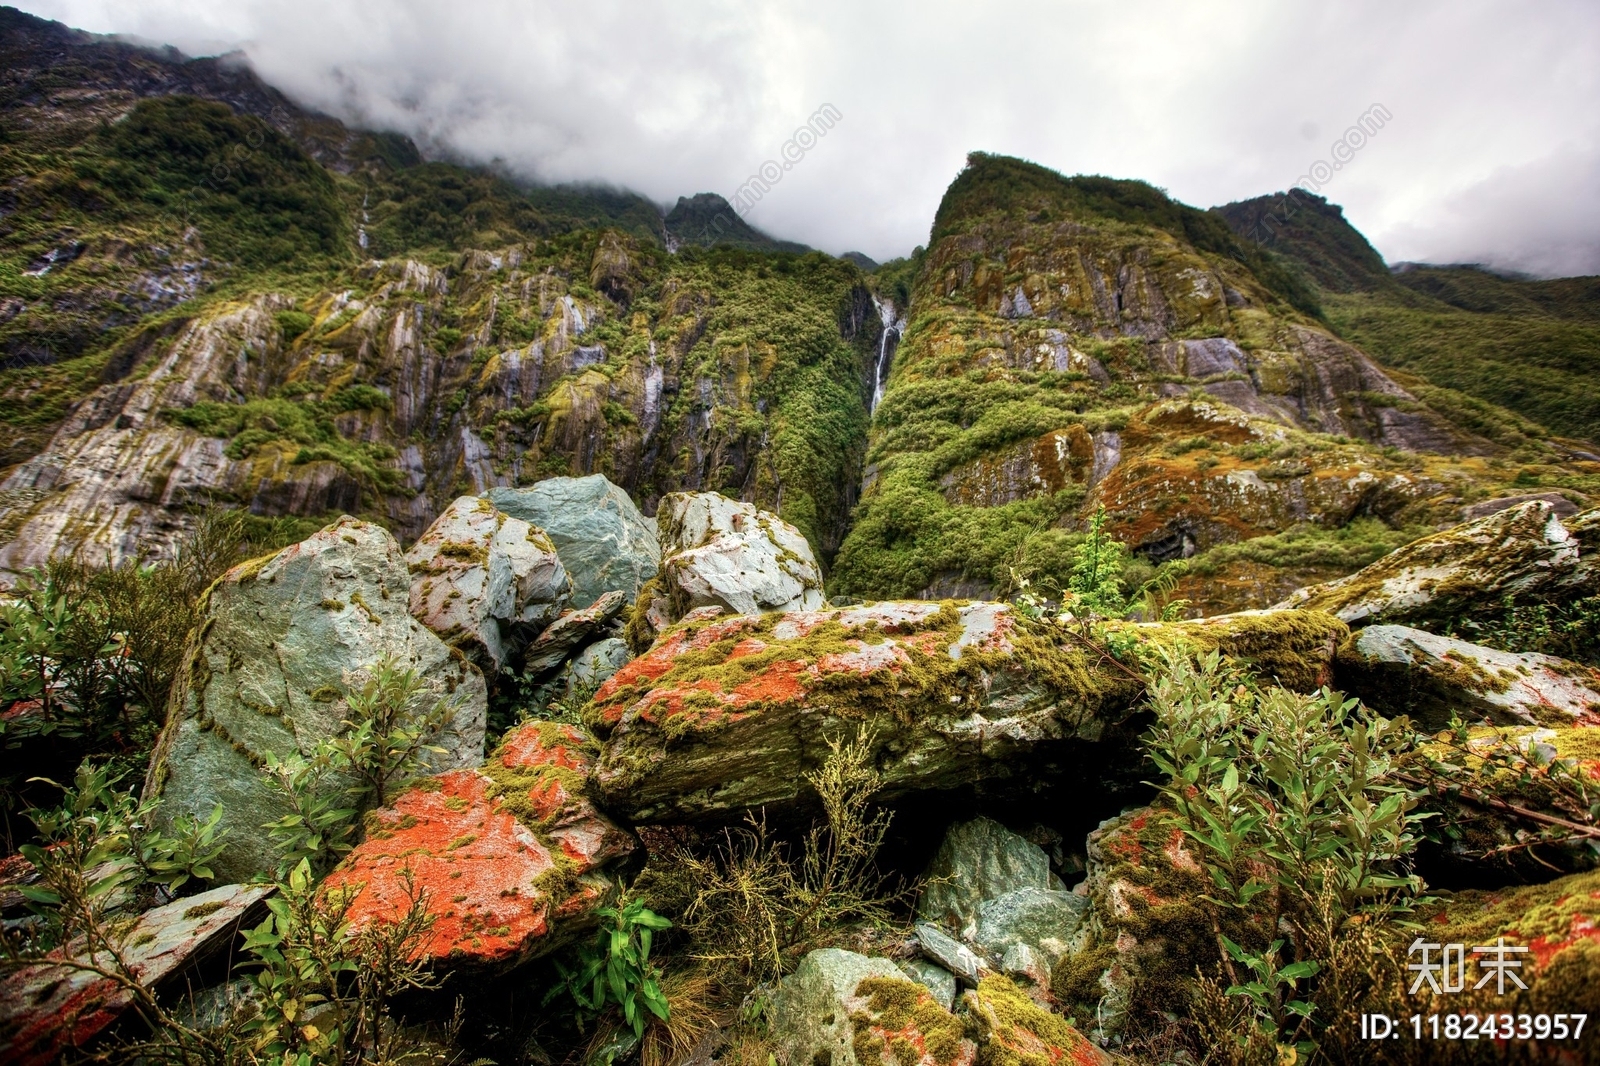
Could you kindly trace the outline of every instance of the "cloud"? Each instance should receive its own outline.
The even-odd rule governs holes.
[[[885,259],[924,241],[940,195],[972,148],[1021,155],[1063,171],[1145,178],[1191,204],[1223,203],[1289,187],[1375,102],[1395,116],[1321,188],[1393,259],[1476,259],[1541,271],[1600,271],[1600,185],[1591,180],[1600,127],[1600,9],[1586,0],[1554,0],[1534,8],[1507,0],[1285,6],[1265,0],[1120,0],[1023,0],[1002,6],[947,0],[890,0],[869,6],[841,1],[682,0],[675,4],[530,0],[442,4],[405,0],[378,5],[350,0],[22,0],[26,10],[91,30],[137,34],[199,54],[240,47],[264,77],[300,101],[359,123],[402,130],[432,152],[501,163],[538,180],[599,180],[634,188],[664,203],[700,190],[732,194],[820,104],[831,103],[845,116],[751,212],[754,225],[836,252],[854,248]]]

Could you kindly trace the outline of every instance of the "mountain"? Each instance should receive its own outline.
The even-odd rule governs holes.
[[[1318,294],[1282,256],[1239,240],[1219,215],[1178,204],[1146,183],[1060,175],[1021,160],[974,154],[946,193],[911,281],[909,318],[869,440],[866,488],[833,574],[838,589],[862,597],[992,595],[1064,585],[1080,529],[1104,506],[1108,528],[1151,563],[1189,558],[1185,592],[1209,608],[1267,603],[1321,569],[1349,568],[1428,528],[1457,519],[1463,501],[1508,494],[1529,484],[1587,491],[1591,484],[1537,428],[1428,383],[1392,375],[1320,320]]]
[[[1060,175],[1020,160],[974,153],[941,202],[926,248],[887,264],[835,258],[760,233],[713,193],[681,198],[668,213],[626,190],[526,186],[492,170],[423,159],[403,137],[355,130],[296,106],[234,59],[189,60],[5,11],[0,19],[3,217],[0,221],[0,464],[0,569],[16,571],[66,551],[109,560],[162,551],[215,504],[311,526],[353,512],[413,539],[455,496],[562,474],[605,473],[650,511],[665,492],[704,488],[751,500],[796,524],[813,543],[839,596],[992,595],[1060,585],[1086,523],[1103,506],[1109,528],[1138,552],[1129,580],[1187,558],[1184,591],[1201,611],[1271,602],[1292,586],[1348,572],[1480,500],[1539,488],[1583,496],[1592,486],[1542,427],[1438,384],[1442,370],[1387,368],[1355,344],[1357,281],[1466,317],[1541,315],[1578,330],[1585,289],[1507,283],[1532,302],[1489,311],[1459,307],[1419,288],[1426,271],[1391,277],[1334,211],[1290,248],[1241,237],[1226,211],[1196,211],[1142,182]],[[1319,275],[1297,249],[1320,242],[1330,267]]]
[[[783,252],[801,254],[811,250],[803,244],[775,239],[750,226],[723,197],[713,193],[703,193],[690,197],[680,197],[675,206],[664,217],[664,227],[669,243],[675,247],[701,247],[724,246],[762,252]]]
[[[1420,375],[1429,382],[1505,408],[1556,433],[1588,441],[1600,440],[1600,277],[1536,280],[1508,277],[1471,265],[1433,266],[1403,263],[1392,270],[1336,206],[1314,195],[1296,191],[1227,205],[1217,210],[1239,237],[1290,259],[1314,281],[1327,321],[1343,338],[1360,346],[1387,367]]]

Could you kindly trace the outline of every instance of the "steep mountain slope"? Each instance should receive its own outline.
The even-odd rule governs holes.
[[[1321,289],[1319,299],[1328,321],[1343,338],[1359,345],[1386,366],[1424,375],[1430,382],[1506,408],[1557,433],[1587,440],[1600,439],[1600,277],[1536,281],[1503,277],[1472,266],[1402,266],[1392,273],[1362,235],[1344,219],[1340,208],[1315,195],[1296,192],[1230,204],[1217,210],[1242,239],[1258,242],[1301,265]]]
[[[636,195],[599,189],[524,188],[486,171],[421,160],[403,139],[348,131],[334,120],[300,111],[241,67],[98,39],[7,10],[0,13],[0,48],[8,62],[0,109],[0,418],[10,431],[0,450],[0,570],[34,565],[55,551],[114,558],[157,551],[212,502],[316,520],[346,510],[379,519],[413,538],[454,494],[561,473],[605,472],[646,504],[676,488],[714,488],[758,501],[800,525],[826,559],[840,543],[855,495],[879,321],[856,266],[824,256],[760,252],[690,247],[667,255],[660,209]]]
[[[690,197],[680,197],[677,203],[664,217],[664,228],[669,246],[674,248],[693,246],[703,247],[724,246],[756,251],[802,253],[810,250],[807,246],[794,242],[777,240],[756,229],[742,219],[724,197],[713,193],[703,193]],[[858,263],[864,269],[871,269]]]
[[[1190,585],[1207,606],[1257,604],[1322,567],[1338,568],[1380,554],[1434,523],[1455,520],[1463,502],[1508,493],[1527,462],[1557,463],[1559,451],[1514,430],[1497,440],[1462,425],[1317,322],[1315,293],[1278,259],[1238,243],[1216,215],[1183,207],[1143,183],[1063,177],[1029,163],[975,154],[945,196],[911,288],[910,320],[872,433],[863,501],[834,573],[839,590],[862,596],[1006,592],[1025,579],[1047,588],[1061,585],[1085,515],[1104,505],[1113,531],[1152,562],[1199,555]],[[1563,485],[1589,486],[1580,469],[1550,466]]]

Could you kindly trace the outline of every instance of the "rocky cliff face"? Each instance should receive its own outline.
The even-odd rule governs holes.
[[[300,298],[273,292],[216,303],[75,405],[44,451],[14,469],[4,483],[12,539],[0,549],[0,567],[20,570],[56,553],[83,550],[117,559],[149,551],[181,532],[193,511],[213,501],[264,515],[374,514],[409,542],[454,495],[526,483],[556,474],[605,473],[651,508],[665,491],[708,488],[755,500],[788,516],[826,553],[842,540],[866,421],[865,370],[878,324],[854,266],[819,256],[774,261],[728,253],[675,260],[614,230],[549,245],[470,253],[444,268],[413,261],[373,262],[353,272],[350,287]]]

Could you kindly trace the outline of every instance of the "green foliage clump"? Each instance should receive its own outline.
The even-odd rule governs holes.
[[[82,759],[112,760],[120,773],[142,772],[165,714],[167,701],[204,588],[236,562],[279,546],[286,530],[274,524],[254,524],[241,512],[215,511],[204,514],[170,559],[150,566],[131,560],[115,567],[97,568],[76,559],[54,559],[44,571],[23,575],[11,599],[0,605],[0,706],[33,699],[37,708],[0,722],[0,750],[5,750],[7,769],[0,773],[0,799],[8,816],[23,807],[36,792],[26,778],[68,774]]]
[[[596,910],[602,924],[592,941],[579,947],[577,965],[571,969],[558,960],[556,965],[561,979],[545,996],[546,1005],[565,992],[576,1004],[580,1028],[615,1008],[636,1038],[642,1038],[650,1016],[666,1022],[671,1013],[661,986],[661,971],[649,958],[655,932],[670,928],[673,923],[649,909],[642,898],[635,897],[619,905]]]
[[[1510,597],[1503,601],[1498,611],[1485,612],[1481,617],[1453,619],[1446,629],[1445,634],[1506,651],[1521,653],[1532,652],[1551,655],[1600,668],[1600,597],[1590,596],[1559,603],[1519,603]]]
[[[206,435],[230,439],[224,451],[232,459],[246,459],[269,447],[299,445],[293,460],[296,464],[317,461],[332,461],[379,492],[397,491],[403,480],[391,463],[395,453],[392,446],[379,442],[356,442],[343,437],[334,422],[334,415],[343,411],[389,406],[388,396],[372,386],[358,384],[345,387],[326,400],[255,398],[239,404],[202,400],[188,407],[165,412],[170,421]]]
[[[851,919],[873,925],[887,923],[895,892],[875,864],[890,824],[889,813],[871,808],[882,781],[871,759],[872,735],[863,733],[848,741],[834,741],[822,768],[806,777],[821,799],[825,817],[806,835],[798,854],[770,834],[764,819],[752,817],[745,827],[729,830],[705,843],[676,839],[654,855],[635,887],[659,909],[674,912],[687,939],[686,952],[692,961],[706,968],[712,986],[737,999],[757,985],[782,975],[795,958],[826,942]]]
[[[1374,960],[1350,958],[1386,938],[1393,948],[1405,934],[1396,920],[1422,903],[1422,881],[1407,866],[1421,838],[1420,792],[1402,773],[1403,757],[1414,741],[1406,719],[1386,720],[1328,689],[1308,696],[1280,688],[1259,688],[1250,677],[1212,652],[1196,661],[1183,652],[1167,652],[1149,691],[1157,721],[1144,739],[1149,757],[1165,779],[1157,783],[1176,828],[1198,847],[1201,863],[1214,888],[1206,901],[1248,919],[1238,941],[1215,931],[1226,987],[1210,986],[1213,1035],[1245,1052],[1262,1044],[1280,1055],[1309,1054],[1322,1039],[1348,1043],[1350,1028],[1368,996],[1387,994],[1393,971],[1374,978]]]

